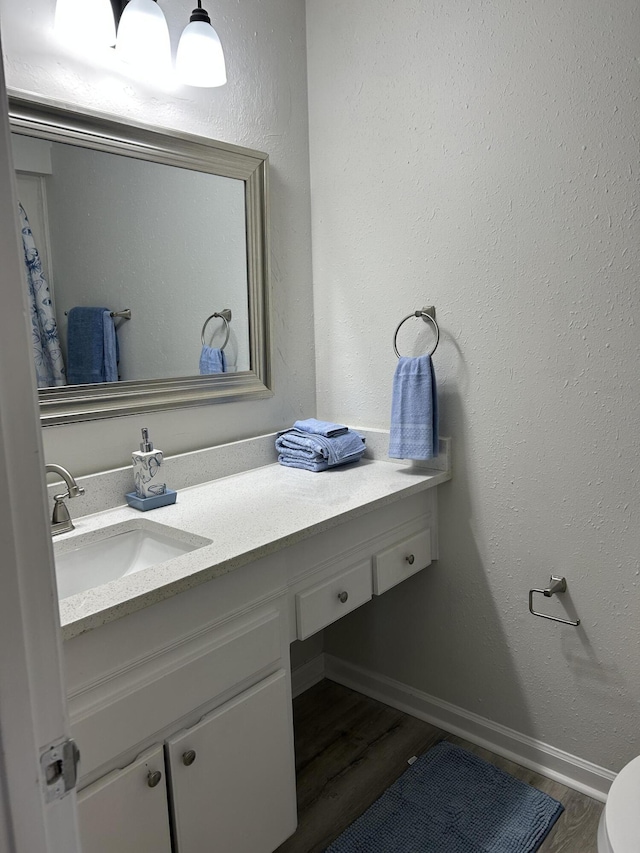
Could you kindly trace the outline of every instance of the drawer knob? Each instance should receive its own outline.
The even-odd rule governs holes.
[[[341,603],[346,603],[348,599],[348,593],[347,591],[343,591],[339,593],[338,594],[338,598]]]
[[[156,787],[160,782],[162,778],[162,773],[156,770],[154,771],[149,770],[147,777],[147,783],[150,788]]]
[[[195,762],[196,756],[196,752],[193,750],[189,750],[183,753],[182,759],[185,766],[190,766]]]
[[[412,553],[405,558],[407,562],[409,565],[413,565],[415,561],[415,557]]]

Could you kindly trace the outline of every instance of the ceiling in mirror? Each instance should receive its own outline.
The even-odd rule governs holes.
[[[38,378],[42,423],[52,424],[269,395],[269,327],[267,289],[267,155],[180,133],[168,133],[13,97],[11,103],[14,160],[21,210],[26,274],[34,322],[34,364]]]

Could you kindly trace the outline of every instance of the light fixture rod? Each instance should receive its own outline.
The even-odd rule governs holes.
[[[197,0],[198,4],[198,8],[193,11],[190,17],[190,22],[199,21],[207,24],[211,24],[211,20],[206,10],[202,8],[201,0]]]

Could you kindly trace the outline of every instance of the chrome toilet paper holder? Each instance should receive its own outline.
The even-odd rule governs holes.
[[[547,619],[575,627],[580,626],[580,619],[573,621],[538,612],[533,607],[533,596],[535,592],[541,594],[546,597],[550,597],[555,594],[560,594],[567,591],[567,583],[565,577],[550,576],[550,585],[544,589],[531,589],[529,592],[529,610],[531,614]]]

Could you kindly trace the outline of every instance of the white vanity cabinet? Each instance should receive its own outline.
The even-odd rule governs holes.
[[[272,853],[296,828],[296,796],[289,646],[292,641],[308,637],[428,565],[437,555],[437,514],[435,488],[355,516],[325,531],[321,528],[297,542],[163,600],[160,592],[155,603],[64,641],[71,732],[81,750],[79,810],[85,853],[204,853]]]
[[[221,853],[270,853],[295,831],[297,818],[285,573],[276,555],[64,642],[72,733],[80,749],[79,816],[86,853],[202,853],[208,849]],[[163,773],[158,785],[149,788],[149,771]]]
[[[83,853],[173,853],[201,853],[210,849],[225,853],[272,853],[296,828],[296,806],[291,787],[293,757],[291,747],[289,706],[290,700],[285,671],[281,670],[206,716],[195,725],[168,738],[163,745],[154,745],[125,768],[113,771],[81,791],[77,798]],[[170,823],[173,828],[173,849],[171,840]]]

